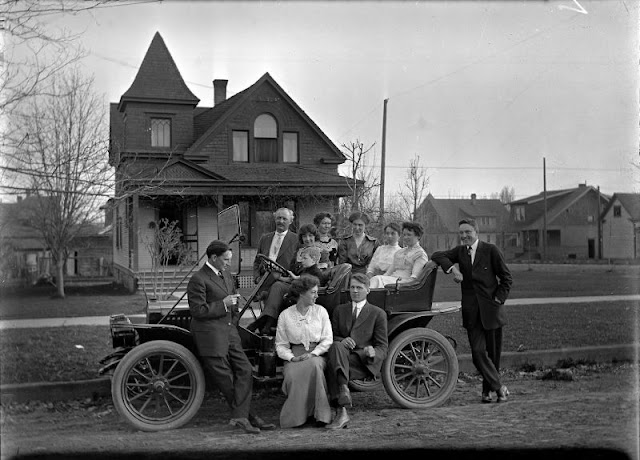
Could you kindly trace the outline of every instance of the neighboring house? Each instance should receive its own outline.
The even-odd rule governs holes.
[[[51,255],[39,231],[35,228],[29,225],[28,207],[33,200],[42,199],[35,196],[30,196],[23,199],[19,197],[16,203],[0,203],[0,240],[2,260],[0,266],[0,276],[4,284],[10,280],[34,282],[40,277],[48,275],[55,276],[55,267],[51,259]],[[66,276],[75,277],[107,276],[111,274],[111,257],[112,243],[111,236],[101,225],[93,225],[83,230],[73,241],[71,250],[66,263]]]
[[[113,202],[114,266],[119,280],[129,285],[146,276],[152,264],[146,246],[152,234],[149,224],[164,218],[178,222],[195,261],[199,258],[216,235],[217,211],[238,203],[241,213],[241,225],[245,238],[242,254],[244,266],[251,265],[260,236],[275,228],[272,214],[278,207],[287,206],[295,211],[294,227],[309,222],[318,211],[337,211],[339,198],[350,194],[348,179],[338,174],[338,168],[347,158],[267,72],[252,85],[231,97],[226,97],[226,80],[213,80],[214,107],[197,107],[199,101],[185,84],[160,34],[156,33],[133,82],[117,103],[111,103],[110,130],[110,164],[116,167],[116,194]]]
[[[448,249],[459,244],[459,220],[466,218],[472,218],[476,220],[480,230],[478,239],[498,245],[504,251],[515,246],[515,235],[509,228],[509,213],[504,204],[497,199],[478,199],[474,193],[469,199],[437,199],[429,194],[418,208],[416,213],[417,219],[424,227],[425,231],[421,243],[429,255],[435,251]]]
[[[609,202],[609,198],[599,192],[597,188],[582,183],[576,188],[546,192],[546,215],[547,239],[546,260],[590,259],[599,258],[598,241],[598,223],[599,215]],[[518,232],[518,248],[516,256],[528,259],[539,259],[543,257],[543,242],[545,198],[543,193],[509,203],[513,228]]]
[[[615,193],[601,215],[602,227],[602,232],[603,258],[612,259],[633,259],[640,258],[640,194],[622,193]]]

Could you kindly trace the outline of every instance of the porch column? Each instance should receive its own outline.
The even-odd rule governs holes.
[[[134,230],[134,238],[131,239],[129,243],[131,246],[129,249],[133,255],[132,266],[132,270],[136,273],[139,269],[139,229],[138,225],[139,221],[139,194],[135,193],[132,197],[132,208],[131,225]]]

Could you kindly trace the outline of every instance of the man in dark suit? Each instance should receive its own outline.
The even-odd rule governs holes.
[[[332,326],[334,342],[328,352],[327,373],[327,380],[331,400],[338,406],[336,416],[332,422],[325,427],[329,429],[338,429],[345,428],[350,420],[345,407],[352,404],[348,383],[350,379],[360,379],[371,378],[379,376],[382,363],[386,356],[388,348],[387,325],[386,313],[380,308],[367,302],[367,296],[370,291],[369,284],[369,278],[364,273],[356,273],[351,276],[350,283],[350,292],[351,302],[337,306],[332,315]]]
[[[232,275],[227,271],[232,257],[232,252],[226,243],[216,240],[207,247],[207,260],[201,269],[192,275],[187,288],[188,302],[192,318],[191,328],[198,351],[206,370],[227,401],[232,413],[230,424],[251,433],[259,433],[261,429],[275,429],[275,425],[266,423],[250,411],[250,406],[252,391],[252,366],[243,350],[240,337],[233,319],[237,314],[238,295]]]
[[[276,227],[276,231],[268,233],[262,235],[258,243],[257,254],[262,254],[281,265],[287,270],[291,270],[294,262],[299,243],[297,234],[288,229],[293,221],[294,215],[293,211],[287,208],[279,208],[274,214]],[[253,264],[254,276],[254,280],[256,284],[264,273],[264,269],[261,266],[257,257],[256,257]],[[269,287],[273,281],[265,283],[265,288]]]
[[[482,391],[482,403],[492,403],[491,392],[497,392],[497,402],[506,402],[509,393],[507,387],[501,384],[499,373],[502,344],[502,328],[506,321],[504,304],[508,296],[512,283],[512,277],[501,252],[495,245],[478,240],[478,225],[474,219],[464,219],[459,222],[459,233],[462,244],[447,251],[435,252],[431,257],[436,264],[440,265],[445,273],[453,273],[455,282],[461,284],[463,325],[466,329],[471,348],[473,363],[483,378]]]

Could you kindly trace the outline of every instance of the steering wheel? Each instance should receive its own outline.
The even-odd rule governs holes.
[[[264,266],[267,271],[279,273],[284,276],[289,276],[289,271],[282,266],[276,262],[270,259],[263,254],[257,254],[257,257],[262,265]]]

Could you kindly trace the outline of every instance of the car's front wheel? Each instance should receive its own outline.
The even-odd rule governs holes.
[[[159,431],[177,428],[189,422],[200,408],[205,394],[205,377],[201,366],[196,357],[186,348],[174,342],[158,340],[145,343],[132,349],[117,366],[112,379],[112,398],[117,412],[130,424],[137,429],[144,431]]]
[[[453,392],[457,382],[459,366],[455,351],[448,340],[436,331],[425,328],[415,328],[405,331],[392,340],[389,346],[389,351],[382,368],[382,378],[385,389],[390,397],[400,406],[411,409],[418,409],[438,406],[446,402]]]

